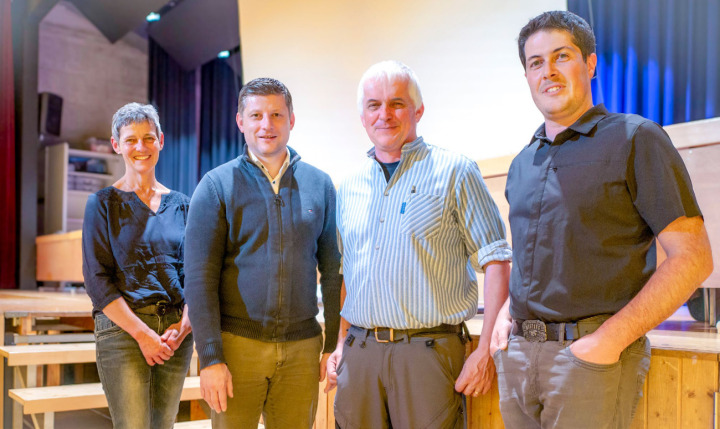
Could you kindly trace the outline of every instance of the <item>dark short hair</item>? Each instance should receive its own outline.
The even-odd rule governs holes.
[[[242,115],[245,105],[245,101],[249,96],[254,96],[282,95],[284,98],[290,115],[293,113],[292,97],[287,87],[281,82],[275,79],[269,78],[256,78],[245,84],[239,92],[238,101],[238,113]]]
[[[556,30],[565,31],[569,33],[574,44],[579,47],[584,61],[587,62],[587,56],[595,52],[595,37],[591,28],[587,22],[579,16],[571,12],[565,11],[549,11],[541,14],[530,20],[521,30],[518,39],[518,46],[520,59],[524,68],[526,68],[525,45],[529,37],[539,31],[549,31]]]

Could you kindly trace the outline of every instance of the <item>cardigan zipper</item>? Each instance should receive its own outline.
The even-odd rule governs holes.
[[[283,271],[284,264],[283,257],[284,259],[283,240],[282,213],[282,208],[285,204],[282,198],[279,194],[275,194],[275,199],[274,199],[277,212],[280,242],[279,274],[278,285],[278,313],[276,319],[276,324],[274,330],[273,337],[277,336],[277,331],[280,323],[283,301],[283,285],[284,269]]]

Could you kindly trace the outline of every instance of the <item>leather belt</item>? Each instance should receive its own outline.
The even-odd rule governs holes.
[[[139,308],[132,310],[136,313],[150,315],[154,315],[163,316],[172,312],[176,312],[180,314],[182,310],[182,307],[173,305],[165,301],[160,301],[155,304],[150,305]]]
[[[382,343],[395,342],[426,334],[446,333],[457,334],[462,333],[464,324],[453,325],[445,324],[441,324],[441,325],[434,327],[414,329],[398,329],[382,327],[379,327],[368,329],[352,325],[354,329],[362,330],[366,336],[372,338],[374,337],[377,342]]]
[[[513,320],[512,334],[524,337],[527,341],[534,342],[557,341],[569,341],[576,340],[584,336],[592,333],[600,327],[604,321],[611,317],[611,315],[599,315],[573,322],[549,323],[538,320]]]

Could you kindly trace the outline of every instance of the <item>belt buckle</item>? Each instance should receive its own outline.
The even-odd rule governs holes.
[[[377,343],[385,343],[394,342],[394,329],[392,328],[386,328],[389,330],[390,338],[389,340],[382,340],[378,338],[378,329],[376,326],[374,329],[374,335]]]
[[[158,302],[156,305],[156,314],[160,316],[164,316],[167,312],[169,307],[168,303],[164,302]]]
[[[532,342],[545,342],[547,339],[547,330],[545,323],[539,320],[525,320],[522,324],[522,329],[523,335],[527,341]]]

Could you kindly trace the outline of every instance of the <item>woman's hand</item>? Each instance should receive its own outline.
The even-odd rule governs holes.
[[[160,336],[150,329],[141,331],[137,336],[134,336],[148,365],[153,366],[156,364],[163,364],[173,356],[175,350],[165,343]]]
[[[130,308],[124,298],[120,297],[108,304],[102,311],[108,318],[125,331],[137,342],[148,365],[162,364],[173,356],[174,350],[155,332],[151,329],[141,320],[137,316]]]
[[[188,307],[185,305],[181,321],[174,324],[170,325],[160,337],[163,342],[169,346],[172,351],[174,351],[178,349],[186,337],[192,330],[188,315]]]

